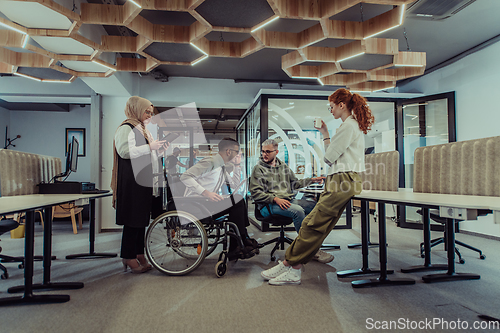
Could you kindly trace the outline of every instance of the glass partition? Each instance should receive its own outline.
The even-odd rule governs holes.
[[[415,99],[403,101],[401,104],[401,113],[400,122],[402,126],[402,145],[403,151],[399,150],[403,157],[402,167],[403,172],[400,171],[400,183],[403,176],[404,178],[404,188],[413,188],[414,168],[414,155],[415,149],[419,147],[443,144],[456,141],[455,134],[455,120],[454,93],[447,93]],[[405,208],[403,218],[401,219],[401,226],[406,226],[410,227],[412,223],[421,223],[422,216],[417,213],[418,208],[410,207]]]
[[[246,122],[247,132],[246,149],[247,173],[247,177],[250,177],[253,168],[258,162],[260,155],[260,142],[261,138],[260,133],[260,115],[261,111],[260,102],[255,105],[255,106],[247,115]]]
[[[327,167],[324,161],[324,147],[322,137],[318,130],[314,129],[314,120],[317,118],[323,119],[332,134],[340,125],[342,120],[335,120],[330,114],[328,110],[328,103],[325,96],[320,99],[270,98],[268,101],[268,109],[269,113],[268,124],[269,138],[276,140],[279,144],[277,157],[286,163],[294,172],[298,178],[303,178],[321,175],[327,173]]]

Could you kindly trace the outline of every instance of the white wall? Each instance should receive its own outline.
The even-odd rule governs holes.
[[[457,141],[463,141],[500,135],[500,105],[498,101],[498,96],[500,92],[500,62],[498,62],[498,54],[500,54],[500,42],[497,42],[452,64],[413,81],[399,88],[399,92],[420,91],[427,95],[452,91],[456,91],[456,121]],[[492,214],[485,217],[481,217],[476,221],[465,221],[460,224],[460,229],[500,237],[500,224],[494,224]]]
[[[50,112],[28,111],[10,111],[10,122],[9,133],[11,137],[19,134],[22,137],[15,141],[16,147],[8,148],[19,151],[57,157],[61,158],[63,165],[63,172],[65,167],[65,142],[66,128],[85,128],[86,132],[86,145],[88,150],[89,144],[90,106],[81,107],[78,105],[71,107],[70,112]],[[78,157],[78,171],[70,175],[67,180],[70,181],[89,181],[90,177],[90,158],[87,151],[86,157]]]
[[[119,125],[126,119],[124,112],[125,105],[129,97],[102,97],[102,104],[103,113],[102,124],[102,151],[101,149],[102,157],[102,171],[101,176],[102,183],[101,187],[104,189],[110,189],[111,177],[114,156],[113,147],[114,134]],[[108,197],[101,200],[102,205],[101,212],[101,222],[100,229],[118,229],[122,227],[115,224],[115,211],[112,206],[112,199]]]
[[[5,131],[8,126],[10,130],[10,111],[0,107],[0,137],[1,139],[0,148],[4,148],[5,144],[6,144],[5,139]],[[8,134],[8,138],[12,139],[14,137],[10,135],[10,131]]]
[[[500,133],[498,125],[500,121],[500,105],[497,100],[500,90],[500,63],[497,58],[500,53],[500,41],[482,50],[472,54],[444,68],[438,70],[413,81],[406,85],[399,88],[399,92],[419,91],[427,95],[452,91],[456,91],[456,119],[457,141],[461,141],[496,136]]]

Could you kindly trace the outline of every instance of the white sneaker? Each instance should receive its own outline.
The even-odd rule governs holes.
[[[277,277],[268,281],[269,285],[284,285],[291,284],[296,285],[301,284],[301,269],[294,269],[290,267],[288,270]]]
[[[334,260],[334,256],[320,249],[318,251],[313,258],[313,260],[315,260],[321,263],[328,263]]]
[[[266,280],[269,280],[275,278],[280,275],[287,271],[290,267],[285,266],[282,261],[279,260],[277,265],[269,269],[265,270],[261,272],[261,276]]]

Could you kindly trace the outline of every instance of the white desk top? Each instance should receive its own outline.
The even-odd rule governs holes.
[[[0,214],[8,214],[25,211],[31,209],[35,209],[75,201],[81,199],[90,199],[113,195],[111,191],[107,193],[95,194],[40,194],[24,195],[0,197]]]
[[[420,205],[425,205],[439,207],[447,207],[471,209],[500,210],[500,197],[477,196],[445,194],[423,193],[417,193],[405,191],[363,191],[360,195],[356,195],[354,199],[369,199],[376,202],[381,201],[392,203]]]

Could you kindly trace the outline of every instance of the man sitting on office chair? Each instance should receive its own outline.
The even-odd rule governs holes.
[[[212,217],[216,218],[229,213],[229,221],[236,224],[245,248],[241,249],[236,241],[230,239],[228,258],[230,260],[249,258],[258,253],[258,242],[249,237],[246,228],[249,224],[248,215],[246,204],[241,195],[234,194],[229,197],[220,195],[219,192],[223,186],[229,186],[233,189],[237,187],[240,183],[241,173],[241,155],[239,143],[235,140],[230,138],[224,138],[219,142],[218,147],[219,152],[214,156],[206,157],[191,167],[183,173],[180,179],[186,186],[185,196],[203,196],[210,201],[204,204],[206,208],[215,213]],[[229,175],[233,172],[233,176]]]
[[[312,183],[322,183],[326,177],[306,178],[299,180],[291,169],[279,159],[277,158],[278,150],[278,143],[272,139],[268,139],[262,143],[261,157],[258,164],[254,168],[250,179],[249,190],[254,201],[263,217],[267,217],[271,215],[280,215],[292,218],[295,230],[299,232],[303,220],[312,210],[316,204],[314,199],[303,198],[299,199],[295,198],[294,190],[307,186]],[[333,260],[334,256],[319,249],[314,258],[314,259],[322,263],[327,263]]]

